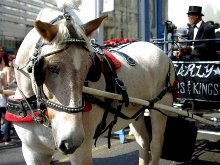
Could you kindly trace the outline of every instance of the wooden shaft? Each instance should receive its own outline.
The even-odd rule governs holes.
[[[165,110],[171,112],[176,113],[180,115],[192,118],[199,121],[200,122],[209,125],[214,125],[214,122],[211,121],[195,115],[189,112],[178,109],[177,109],[173,107],[168,106],[157,103],[155,103],[153,108]],[[83,86],[83,93],[85,93],[98,96],[104,97],[117,100],[121,100],[123,99],[122,96],[117,94],[108,92],[95,89]],[[131,97],[129,97],[129,101],[133,103],[142,105],[147,106],[149,106],[150,102],[145,100],[140,99]]]
[[[0,90],[0,94],[10,95],[14,95],[15,93],[15,91],[11,90]]]
[[[214,122],[203,118],[186,111],[175,108],[170,106],[164,105],[157,103],[155,103],[153,108],[165,110],[171,112],[184,116],[189,117],[198,121],[205,124],[210,125],[214,125]],[[84,85],[83,89],[83,93],[85,93],[93,95],[99,96],[116,100],[123,100],[122,96],[118,94],[108,92],[92,88],[86,87]],[[132,97],[129,97],[129,101],[132,103],[139,104],[145,106],[149,106],[150,102],[145,100],[140,99]],[[2,94],[9,95],[14,95],[15,93],[15,91],[11,90],[0,90],[1,95]]]

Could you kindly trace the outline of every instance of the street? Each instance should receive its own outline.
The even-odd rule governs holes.
[[[101,138],[98,140],[97,147],[93,147],[93,161],[94,165],[124,165],[122,164],[131,165],[137,165],[138,159],[138,155],[137,144],[133,136],[126,135],[126,139],[124,144],[121,144],[118,135],[113,135],[111,142],[112,146],[110,150],[108,149],[107,144],[107,138]],[[187,162],[175,162],[167,160],[161,159],[160,164],[163,165],[171,165],[169,164],[178,165],[215,165],[220,164],[220,130],[216,131],[218,132],[211,131],[204,127],[203,129],[199,129],[196,143],[196,147],[191,160]],[[21,147],[21,143],[18,137],[15,134],[13,137],[15,143],[8,145],[0,144],[0,165],[25,165],[25,163],[22,154]],[[58,153],[54,154],[54,160],[53,165],[70,165],[68,158]],[[128,132],[128,130],[125,131]]]
[[[97,127],[94,137],[103,131],[109,131],[126,126],[133,119],[138,120],[145,109],[152,109],[158,112],[145,114],[145,123],[149,132],[149,140],[153,140],[151,151],[144,143],[145,151],[154,153],[159,158],[155,150],[161,149],[164,136],[164,143],[159,165],[220,165],[220,21],[220,9],[219,0],[179,0],[141,0],[137,1],[103,0],[0,0],[0,126],[5,124],[5,119],[12,122],[24,122],[35,121],[52,128],[38,130],[28,124],[28,127],[18,126],[22,130],[19,135],[29,139],[31,146],[26,147],[41,148],[33,153],[26,148],[25,158],[39,159],[36,155],[45,156],[46,150],[45,144],[54,149],[59,149],[67,154],[76,150],[81,151],[78,147],[84,142],[82,146],[89,146],[89,151],[82,149],[83,154],[74,153],[78,159],[85,158],[87,154],[91,157],[91,148],[93,165],[138,165],[139,157],[138,145],[133,135],[129,135],[129,126],[125,128],[125,142],[114,131],[111,138],[111,149],[107,148],[109,137],[100,137],[95,146],[91,147],[86,137],[90,139],[93,130]],[[0,165],[26,165],[22,152],[22,144],[14,128],[1,127],[0,133],[6,135],[0,142]],[[58,151],[52,154],[52,160],[36,162],[32,164],[71,165],[69,158]],[[145,133],[145,126],[136,124],[139,132]],[[151,128],[150,115],[152,115],[153,132]],[[167,105],[171,105],[171,101],[175,101],[173,106],[176,110]],[[130,119],[125,126],[123,119]],[[2,141],[10,141],[12,139],[12,143],[6,144]],[[12,130],[11,138],[6,136]],[[88,165],[87,161],[82,163],[75,163]],[[4,114],[6,110],[11,113]],[[167,127],[164,132],[165,122]]]

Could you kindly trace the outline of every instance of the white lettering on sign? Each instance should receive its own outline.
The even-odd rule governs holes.
[[[190,95],[204,95],[215,96],[219,95],[219,84],[207,83],[199,83],[199,82],[197,83],[188,81],[187,83],[183,82],[180,82],[179,85],[179,93],[183,94],[187,92]]]
[[[180,62],[174,63],[175,68],[179,83],[179,94],[180,98],[193,99],[203,100],[216,101],[220,102],[219,98],[220,96],[220,63],[219,61],[211,62],[196,62],[192,61],[190,62]]]
[[[176,67],[178,66],[177,76],[184,76],[182,77],[189,75],[187,76],[193,77],[206,78],[210,76],[214,70],[214,65],[212,64],[208,64],[204,66],[205,65],[191,64],[187,65],[183,64],[178,64],[180,65],[179,67],[176,63],[175,66]]]

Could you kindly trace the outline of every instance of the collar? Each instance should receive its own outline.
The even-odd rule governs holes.
[[[196,27],[199,29],[202,23],[202,20],[196,24]]]

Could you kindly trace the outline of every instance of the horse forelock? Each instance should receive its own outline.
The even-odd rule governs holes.
[[[60,23],[59,25],[59,29],[57,34],[55,38],[51,41],[52,45],[52,49],[60,49],[64,46],[63,45],[59,43],[67,38],[70,38],[69,30],[67,28],[65,24],[66,23]]]
[[[63,22],[63,21],[58,25],[59,27],[59,29],[57,34],[55,38],[51,41],[52,45],[52,49],[60,49],[64,46],[59,42],[63,41],[68,38],[78,39],[82,39],[85,40],[86,47],[90,50],[89,51],[93,52],[95,50],[92,47],[88,38],[85,34],[82,28],[72,19],[71,24],[74,29],[76,33],[76,36],[71,36],[69,29],[67,27],[67,22]]]
[[[77,22],[73,17],[71,22],[72,24],[72,25],[76,32],[79,38],[77,39],[82,38],[85,40],[87,48],[92,52],[94,51],[94,50],[91,45],[89,39],[85,34],[84,30],[83,29]]]

